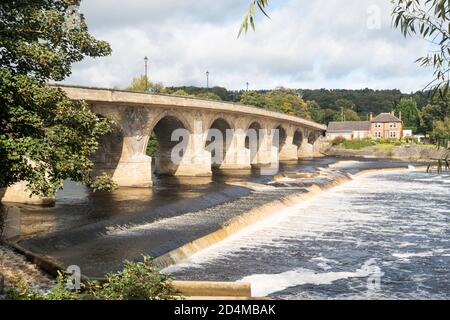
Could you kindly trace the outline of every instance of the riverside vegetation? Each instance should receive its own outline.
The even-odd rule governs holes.
[[[56,284],[49,292],[43,294],[32,288],[30,284],[21,277],[17,276],[10,280],[5,291],[6,295],[6,299],[13,300],[167,300],[182,299],[183,295],[172,286],[172,278],[168,275],[161,273],[159,269],[155,267],[151,258],[145,255],[142,262],[132,262],[126,260],[124,269],[120,272],[107,274],[106,278],[103,282],[95,281],[88,281],[82,285],[81,289],[72,291],[68,289],[69,278],[63,272],[58,272]]]

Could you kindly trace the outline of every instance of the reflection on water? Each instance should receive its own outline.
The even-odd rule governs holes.
[[[253,294],[257,296],[267,295],[282,299],[369,299],[373,298],[386,299],[450,299],[450,175],[431,176],[421,171],[402,172],[385,172],[366,175],[300,205],[287,209],[274,217],[250,227],[226,240],[195,255],[184,264],[167,269],[179,279],[196,279],[200,276],[206,280],[244,281],[252,283]],[[377,269],[381,287],[374,290],[368,287],[368,281],[374,274]]]
[[[21,215],[20,210],[16,207],[8,207],[8,208],[0,206],[0,240],[8,240],[13,239],[21,235]]]

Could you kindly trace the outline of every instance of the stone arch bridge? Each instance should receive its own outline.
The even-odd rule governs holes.
[[[278,161],[296,161],[300,158],[306,158],[318,155],[318,146],[327,127],[308,120],[262,109],[238,104],[203,100],[193,98],[94,88],[67,86],[60,86],[72,100],[85,100],[98,115],[111,117],[116,125],[115,131],[103,138],[99,149],[94,157],[95,169],[96,173],[107,172],[119,186],[130,187],[151,187],[153,170],[160,174],[183,176],[211,176],[214,169],[225,171],[247,170],[253,167],[273,165],[273,142],[274,134],[278,129],[280,142],[277,148]],[[214,163],[207,147],[209,139],[208,134],[213,129],[224,133],[224,154],[223,161]],[[181,161],[176,163],[171,160],[172,149],[178,142],[172,142],[171,136],[175,129],[185,129],[188,135]],[[152,131],[158,140],[159,150],[155,163],[156,168],[152,168],[152,158],[146,155],[147,144]],[[248,142],[250,128],[258,133],[258,145],[256,150],[251,151]],[[227,130],[233,134],[226,136]]]
[[[215,170],[232,173],[257,167],[278,166],[279,162],[296,161],[300,158],[310,158],[320,154],[318,148],[327,127],[304,119],[262,109],[238,104],[203,100],[192,98],[150,94],[117,90],[59,85],[72,100],[85,100],[98,116],[111,117],[115,124],[115,130],[102,138],[99,149],[93,157],[95,176],[107,172],[120,187],[151,187],[153,172],[164,175],[187,176],[211,176]],[[51,204],[54,200],[28,196],[25,183],[18,183],[0,194],[1,202],[13,202],[35,204]],[[212,131],[223,133],[223,160],[213,161],[213,151],[208,150],[208,145],[213,138],[209,136]],[[184,149],[180,157],[182,161],[172,162],[172,151],[179,142],[172,141],[172,133],[177,129],[184,129],[188,138],[183,139]],[[158,143],[158,152],[152,169],[152,158],[145,154],[151,133],[156,136]],[[257,148],[250,147],[250,132],[256,132]],[[275,134],[279,140],[279,144],[273,145]]]

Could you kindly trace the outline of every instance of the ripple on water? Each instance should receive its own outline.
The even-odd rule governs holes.
[[[431,299],[450,299],[450,249],[449,233],[450,203],[449,176],[431,176],[421,171],[412,170],[407,172],[384,172],[365,175],[302,204],[285,210],[274,217],[252,226],[222,242],[193,256],[183,264],[166,270],[183,279],[198,279],[199,275],[206,280],[251,281],[255,295],[270,295],[275,298],[288,299]],[[379,268],[380,286],[373,290],[367,285],[374,273],[372,268]]]

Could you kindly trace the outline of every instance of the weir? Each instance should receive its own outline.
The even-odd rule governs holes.
[[[190,178],[192,184],[180,185],[162,185],[156,184],[153,193],[144,200],[131,188],[128,196],[119,190],[112,194],[103,194],[91,195],[89,202],[70,202],[63,206],[59,205],[55,210],[43,209],[36,216],[36,211],[22,210],[22,216],[27,225],[23,230],[24,239],[17,244],[38,256],[46,256],[64,266],[75,264],[88,276],[101,277],[107,272],[118,271],[124,259],[138,259],[143,253],[152,256],[160,267],[166,267],[183,261],[200,250],[204,249],[226,238],[240,230],[284,208],[305,200],[333,186],[350,179],[349,174],[355,174],[364,169],[389,167],[406,168],[408,164],[379,163],[371,162],[356,167],[353,163],[347,168],[334,169],[327,166],[337,161],[332,159],[305,161],[303,165],[281,168],[282,174],[272,181],[273,177],[227,178],[222,181],[195,185],[195,180],[204,178]],[[39,218],[40,224],[31,223]],[[28,234],[36,234],[31,239]]]

